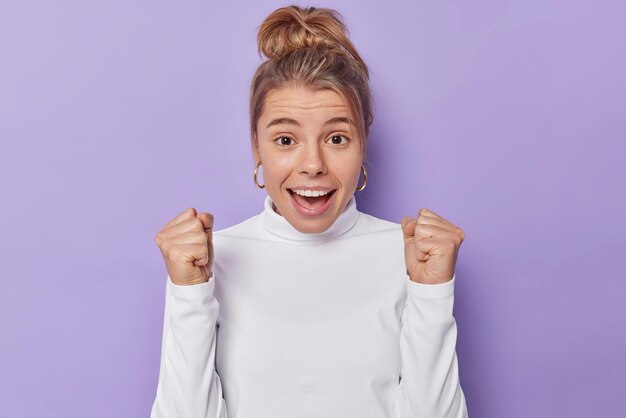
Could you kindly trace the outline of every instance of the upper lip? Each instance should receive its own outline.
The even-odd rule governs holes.
[[[331,191],[336,189],[332,188],[320,186],[307,186],[301,185],[303,186],[296,186],[290,187],[287,189],[296,190],[305,190],[324,191]]]

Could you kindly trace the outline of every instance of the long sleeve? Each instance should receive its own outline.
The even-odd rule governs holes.
[[[167,279],[160,369],[156,395],[151,411],[150,418],[227,418],[226,405],[222,395],[222,386],[215,368],[216,340],[216,323],[219,310],[219,304],[213,293],[215,285],[214,275],[205,283],[186,286],[174,284],[168,274]]]
[[[455,275],[450,281],[439,284],[424,284],[413,282],[407,277],[407,300],[401,319],[400,348],[402,364],[401,377],[395,401],[394,418],[467,418],[468,414],[464,394],[460,385],[456,348],[457,330],[453,312]]]

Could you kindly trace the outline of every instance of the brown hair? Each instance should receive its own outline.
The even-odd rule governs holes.
[[[373,120],[372,99],[369,82],[369,70],[348,37],[348,32],[341,15],[333,9],[310,7],[304,8],[294,5],[274,10],[260,25],[257,38],[259,55],[264,54],[268,59],[259,66],[252,80],[250,91],[250,112],[251,136],[253,148],[257,146],[257,123],[263,109],[264,100],[270,90],[287,86],[304,87],[315,89],[330,89],[338,93],[347,104],[347,109],[355,119],[357,133],[361,139],[362,154],[365,161],[367,140],[370,126]]]

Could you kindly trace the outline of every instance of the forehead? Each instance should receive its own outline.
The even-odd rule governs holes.
[[[291,115],[299,115],[305,117],[313,117],[317,115],[325,117],[330,113],[339,116],[348,116],[348,111],[342,98],[338,93],[330,89],[315,90],[303,87],[282,87],[284,88],[270,90],[265,99],[261,119],[274,116],[278,113],[283,113]]]

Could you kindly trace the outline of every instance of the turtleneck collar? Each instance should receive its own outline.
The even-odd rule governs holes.
[[[340,214],[333,224],[325,231],[318,233],[304,233],[299,231],[290,224],[285,218],[274,211],[272,199],[268,194],[264,201],[264,209],[260,216],[261,225],[269,232],[284,239],[304,243],[311,243],[331,239],[339,236],[349,231],[355,225],[360,213],[357,209],[355,196],[353,194],[346,207]]]

